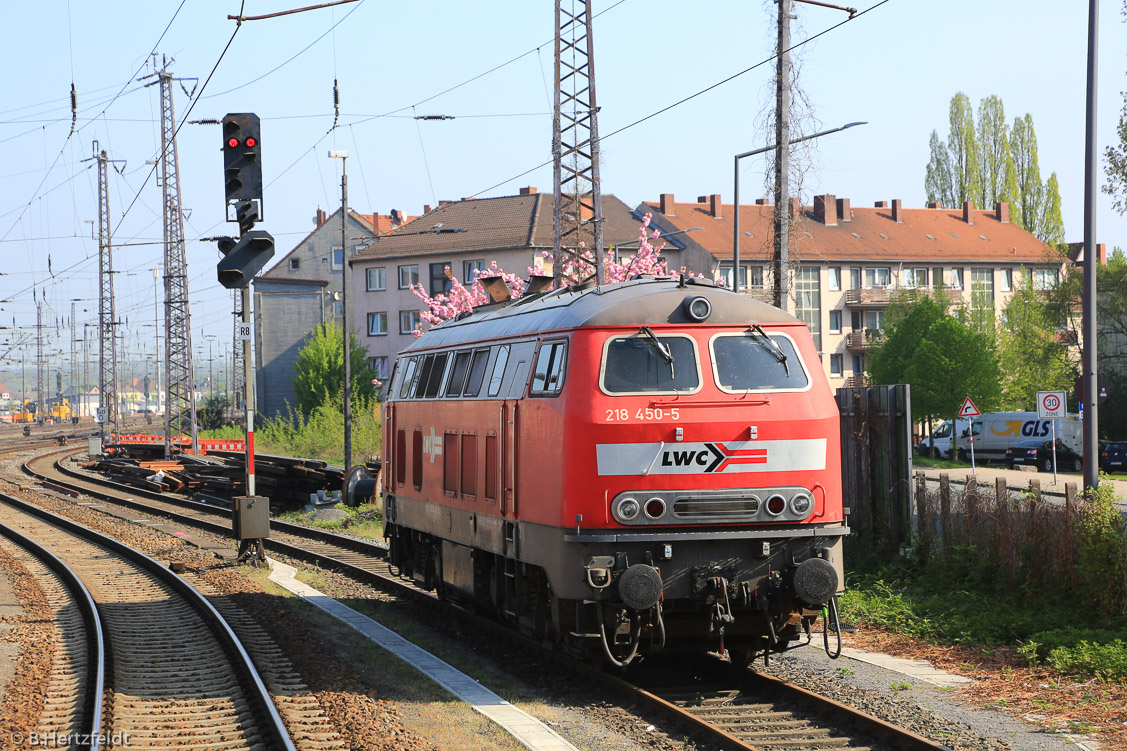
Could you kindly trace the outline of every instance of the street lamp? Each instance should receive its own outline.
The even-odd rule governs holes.
[[[739,192],[739,163],[741,159],[777,149],[777,143],[768,146],[735,155],[734,160],[734,214],[733,273],[734,279],[733,288],[736,293],[740,293],[740,262],[739,209],[740,205]],[[855,126],[867,124],[867,120],[849,123],[839,127],[823,131],[790,141],[791,144],[802,142],[847,129]],[[776,207],[776,211],[785,211],[788,207]],[[780,273],[786,273],[785,270],[780,269]],[[786,301],[780,301],[784,306]]]
[[[342,186],[341,223],[343,337],[344,423],[344,450],[345,474],[351,469],[351,429],[352,425],[350,321],[348,303],[349,265],[347,255],[347,185],[346,162],[349,155],[347,151],[339,150],[330,150],[328,154],[330,158],[338,158],[342,160]]]

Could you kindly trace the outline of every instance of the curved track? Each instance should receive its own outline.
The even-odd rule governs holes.
[[[43,738],[62,736],[98,738],[101,732],[103,690],[105,686],[106,651],[98,610],[89,592],[77,574],[59,558],[35,541],[11,527],[0,523],[0,535],[29,554],[22,562],[42,590],[53,615],[58,646],[47,678],[46,699],[36,732]],[[83,748],[98,748],[95,740]]]
[[[0,494],[0,524],[13,528],[57,553],[89,587],[106,631],[112,663],[102,734],[122,738],[126,748],[293,750],[293,745],[263,682],[233,631],[201,594],[156,561],[119,542],[15,498]]]
[[[861,751],[875,742],[882,748],[915,751],[944,751],[948,748],[799,687],[745,670],[736,670],[726,661],[705,658],[689,664],[668,661],[615,677],[570,660],[569,667],[585,672],[591,678],[628,695],[628,702],[642,702],[670,715],[685,726],[710,737],[724,748],[793,750],[834,749]],[[231,511],[177,497],[162,495],[92,477],[64,467],[57,457],[78,452],[70,448],[31,459],[24,466],[25,472],[48,482],[138,510],[162,516],[229,538]],[[271,520],[271,537],[264,541],[267,549],[332,568],[381,587],[397,586],[430,600],[437,600],[435,596],[399,579],[385,562],[385,547],[317,529]],[[501,631],[494,638],[512,639],[515,633],[490,619],[476,618],[479,627]]]

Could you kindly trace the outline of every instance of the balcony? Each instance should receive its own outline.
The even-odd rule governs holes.
[[[850,289],[845,292],[845,304],[850,307],[859,308],[880,308],[887,307],[890,303],[902,300],[913,294],[935,297],[936,290],[928,288],[902,287],[889,286],[885,288],[873,289]]]
[[[846,349],[849,351],[866,351],[875,349],[880,347],[884,341],[883,334],[879,329],[875,330],[871,329],[863,329],[849,332],[846,336]]]
[[[775,296],[775,289],[766,287],[741,288],[741,294],[755,300],[770,304],[774,304]]]
[[[851,376],[845,380],[843,388],[864,388],[867,384],[864,376]]]

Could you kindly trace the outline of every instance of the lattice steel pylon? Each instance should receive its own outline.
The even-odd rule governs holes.
[[[42,301],[36,301],[37,316],[36,331],[36,341],[37,345],[36,353],[37,397],[35,413],[35,418],[37,422],[44,419],[49,411],[44,400],[45,377],[46,365],[43,348]]]
[[[165,437],[165,457],[171,456],[173,435],[190,434],[192,452],[197,451],[198,443],[186,256],[175,131],[176,127],[172,94],[172,82],[176,80],[168,70],[166,58],[163,68],[155,74],[160,87],[162,150],[159,162],[163,199],[164,230],[165,310],[165,372],[166,376]]]
[[[111,436],[116,436],[119,431],[118,417],[117,366],[115,328],[116,320],[112,260],[112,235],[110,223],[108,180],[109,159],[105,150],[98,153],[96,141],[94,147],[99,176],[99,397],[104,419],[101,424],[101,433],[104,439],[108,425],[111,429]]]
[[[580,258],[580,245],[593,252],[596,283],[604,283],[602,212],[599,170],[599,149],[592,26],[591,0],[555,0],[556,35],[555,40],[555,94],[553,120],[553,268],[554,286],[560,286],[564,265],[568,260]],[[584,274],[580,273],[577,281],[583,281]]]

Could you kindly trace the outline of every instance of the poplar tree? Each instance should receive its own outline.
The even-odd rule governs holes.
[[[1015,168],[1011,153],[1010,130],[1006,122],[1003,104],[999,97],[992,95],[981,99],[978,120],[978,147],[980,160],[981,190],[981,200],[980,205],[984,208],[990,208],[997,202],[1013,202],[1017,181]]]
[[[955,205],[950,164],[950,156],[945,144],[939,137],[937,131],[933,130],[930,139],[930,156],[925,179],[925,189],[928,202],[938,202],[941,206],[951,207]]]
[[[951,160],[951,172],[955,205],[960,207],[965,201],[977,201],[981,193],[981,180],[977,139],[973,111],[970,101],[965,93],[959,92],[951,100],[949,116],[950,128],[947,147]]]

